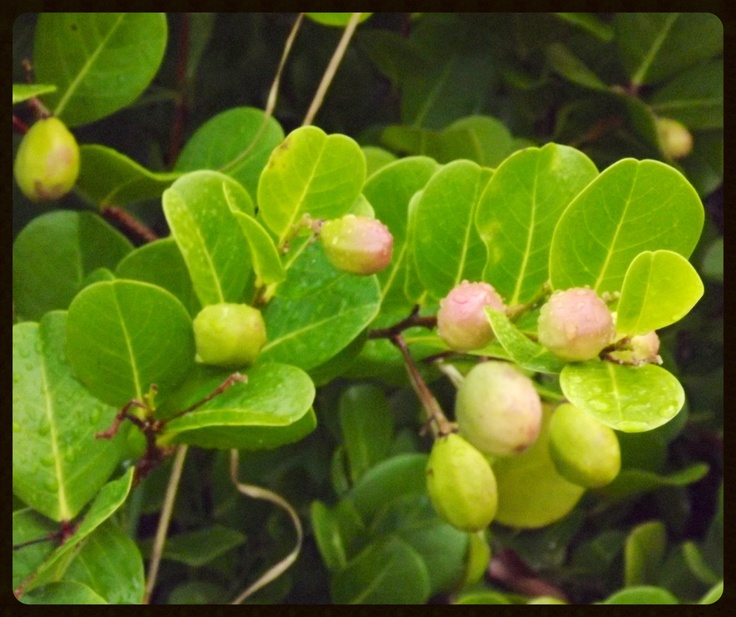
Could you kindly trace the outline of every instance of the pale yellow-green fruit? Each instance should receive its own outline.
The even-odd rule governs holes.
[[[560,405],[553,413],[550,423],[549,445],[550,454],[557,471],[569,481],[588,488],[598,488],[609,484],[619,473],[621,466],[621,457],[618,439],[613,429],[601,423],[588,413],[568,403]]]
[[[674,159],[680,159],[689,155],[693,147],[693,137],[689,130],[679,121],[669,118],[657,118],[656,124],[663,151],[669,156]]]
[[[326,221],[320,229],[319,235],[325,254],[332,265],[339,270],[360,275],[371,275],[384,270],[390,263],[392,256],[394,239],[388,228],[379,220],[371,217],[349,214],[337,219]]]
[[[193,321],[193,327],[197,354],[202,363],[229,368],[235,368],[254,362],[267,339],[265,322],[259,309],[243,304],[221,303],[204,307]]]
[[[553,412],[545,405],[543,409],[543,419],[541,429],[536,442],[525,452],[518,456],[497,459],[493,465],[493,469],[496,476],[498,492],[498,508],[495,521],[508,526],[520,528],[540,528],[562,519],[576,506],[586,489],[567,480],[557,472],[549,453],[549,423]]]
[[[508,456],[521,453],[535,441],[539,432],[541,420],[541,401],[530,379],[509,363],[497,361],[487,361],[475,365],[467,374],[457,392],[455,414],[460,434],[484,454],[495,456]]]
[[[75,184],[79,175],[80,161],[79,147],[75,138],[62,121],[55,117],[49,117],[35,122],[21,140],[14,163],[14,175],[21,190],[28,199],[34,202],[59,199],[69,192]]]
[[[483,455],[464,439],[456,434],[452,433],[438,438],[434,442],[426,468],[427,491],[434,509],[443,520],[458,529],[470,532],[478,531],[486,528],[493,520],[497,505],[496,481],[490,465]]]

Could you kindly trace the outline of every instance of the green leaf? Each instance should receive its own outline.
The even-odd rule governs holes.
[[[469,592],[461,595],[453,604],[472,605],[501,604],[513,604],[504,594],[494,591],[478,591],[474,592]]]
[[[650,364],[637,367],[619,365],[614,363],[593,361],[592,362],[568,364],[560,373],[560,383],[562,390],[569,402],[589,413],[598,420],[616,430],[627,432],[639,432],[651,430],[668,422],[680,411],[684,404],[684,391],[678,380],[670,373],[661,367]]]
[[[724,92],[723,88],[724,68],[723,59],[716,59],[705,65],[698,65],[678,75],[655,92],[648,101],[653,110],[657,115],[676,119],[692,130],[723,128],[724,104]]]
[[[579,58],[562,43],[557,42],[548,46],[546,50],[547,59],[554,70],[570,82],[586,88],[597,90],[607,90],[608,86]]]
[[[546,348],[526,337],[508,318],[504,313],[491,308],[485,308],[495,335],[512,360],[524,368],[536,372],[550,373],[555,374],[560,372],[565,365],[565,363],[549,352]]]
[[[675,252],[661,250],[656,252],[646,251],[639,254],[631,263],[626,273],[617,310],[616,328],[618,333],[633,336],[660,329],[679,321],[692,309],[704,293],[704,286],[695,269],[685,258]]]
[[[650,586],[637,586],[622,589],[609,596],[602,604],[620,604],[643,605],[655,604],[660,605],[679,604],[678,600],[668,591],[660,587]]]
[[[95,433],[108,427],[114,414],[114,410],[93,397],[74,377],[64,350],[66,313],[50,312],[38,323],[26,322],[13,326],[13,490],[25,503],[55,521],[70,521],[92,499],[109,478],[124,455],[125,440],[95,440]]]
[[[596,177],[597,171],[594,164],[582,153],[571,147],[549,144],[541,148],[528,148],[512,155],[497,168],[479,202],[475,221],[478,231],[487,248],[488,260],[482,279],[491,283],[510,305],[527,302],[536,295],[548,278],[549,251],[554,229],[567,206],[580,191]]]
[[[721,598],[723,594],[724,583],[722,580],[716,584],[703,596],[699,602],[699,604],[714,604]]]
[[[167,237],[144,245],[131,252],[119,262],[115,272],[116,276],[121,279],[130,279],[153,284],[165,289],[175,296],[188,310],[191,316],[195,316],[202,308],[195,294],[186,264],[173,237]]]
[[[304,13],[308,18],[317,23],[328,26],[346,27],[354,13],[338,13],[320,12],[318,13]],[[370,17],[373,13],[361,13],[358,24],[362,23]]]
[[[221,555],[245,543],[245,535],[234,529],[217,524],[194,531],[180,533],[170,536],[167,540],[163,554],[163,558],[182,563],[195,568],[208,564]]]
[[[654,13],[620,12],[615,14],[613,22],[621,60],[632,83],[636,85],[657,83],[687,68],[722,52],[723,48],[723,24],[716,15],[708,13]]]
[[[378,312],[380,301],[378,284],[374,276],[363,277],[337,271],[328,262],[319,243],[313,243],[305,248],[288,271],[286,280],[277,287],[275,297],[262,309],[269,339],[262,349],[260,357],[262,361],[288,362],[307,370],[321,365],[346,347],[371,322]]]
[[[322,559],[326,567],[331,570],[340,570],[347,564],[347,551],[340,530],[337,518],[333,510],[320,501],[312,501],[310,509],[310,519],[315,540],[319,549]]]
[[[662,564],[667,544],[665,524],[660,521],[651,521],[636,526],[627,537],[624,549],[624,582],[627,587],[641,585],[654,584],[657,579],[657,574]]]
[[[82,288],[84,279],[94,270],[101,267],[113,268],[133,247],[127,239],[97,216],[91,213],[60,210],[44,214],[32,220],[18,235],[13,245],[13,301],[16,312],[22,319],[38,320],[48,311],[67,308],[78,291]]]
[[[409,544],[396,537],[390,537],[370,545],[333,577],[331,588],[332,601],[336,604],[425,604],[430,594],[430,584],[427,569],[421,558]]]
[[[52,542],[34,542],[36,541],[50,536],[58,531],[58,525],[31,508],[26,507],[12,512],[12,542],[14,547],[22,545],[28,542],[33,542],[12,551],[12,585],[14,590],[43,563],[54,549]]]
[[[338,404],[339,416],[344,445],[350,466],[350,476],[353,483],[369,469],[385,457],[389,450],[393,433],[393,416],[388,406],[388,402],[382,390],[372,385],[353,385],[343,393]]]
[[[476,230],[474,222],[479,198],[490,178],[491,172],[470,161],[459,160],[446,165],[433,175],[419,197],[413,214],[412,252],[416,269],[420,279],[430,294],[437,298],[445,296],[449,290],[463,280],[479,281],[486,258],[486,250]]]
[[[251,273],[250,252],[247,241],[235,220],[232,210],[239,210],[253,216],[254,207],[248,194],[242,186],[224,174],[211,171],[195,171],[179,178],[163,195],[163,209],[173,235],[188,267],[194,288],[203,306],[226,302],[240,303],[244,301],[244,297]]]
[[[614,32],[610,25],[602,21],[595,15],[587,13],[563,13],[554,13],[558,17],[583,29],[603,41],[608,41],[612,40],[614,36]]]
[[[243,212],[232,211],[241,229],[248,241],[253,268],[257,276],[256,283],[257,287],[263,284],[281,283],[287,277],[279,254],[272,238],[257,219]]]
[[[167,23],[164,13],[41,13],[36,28],[33,54],[35,75],[38,82],[58,85],[58,90],[47,97],[47,106],[70,127],[92,122],[116,112],[136,100],[149,84],[159,69],[167,43]]]
[[[708,473],[709,467],[706,463],[698,463],[667,476],[663,476],[652,472],[635,469],[623,469],[612,483],[601,489],[607,498],[617,501],[629,497],[661,488],[686,486],[703,478]]]
[[[127,535],[112,520],[106,520],[92,533],[87,537],[82,547],[64,574],[64,582],[76,582],[87,586],[110,604],[142,604],[144,590],[144,570],[143,559],[135,541]]]
[[[30,577],[23,582],[23,591],[28,592],[37,587],[61,580],[68,567],[82,546],[79,546],[124,503],[131,489],[134,471],[132,466],[124,475],[102,487],[74,533],[62,545],[58,546]]]
[[[93,144],[80,146],[80,173],[75,188],[85,200],[99,207],[124,205],[148,199],[158,199],[162,194],[181,174],[168,172],[152,172],[123,154],[107,146]]]
[[[61,605],[88,605],[107,604],[108,602],[88,586],[74,581],[63,581],[48,584],[41,589],[29,594],[25,595],[22,600],[24,604]]]
[[[724,265],[723,261],[724,257],[723,251],[724,247],[723,237],[719,237],[709,245],[704,254],[701,265],[701,272],[708,278],[718,281],[723,281],[724,269]]]
[[[637,255],[646,250],[671,250],[687,258],[695,248],[703,226],[704,210],[697,193],[684,177],[675,169],[657,161],[624,159],[606,169],[575,198],[565,211],[555,229],[550,251],[550,277],[553,288],[560,289],[589,285],[599,293],[619,291],[627,269]]]
[[[13,84],[12,89],[12,104],[14,105],[39,96],[56,91],[57,87],[52,84]]]
[[[361,146],[361,149],[366,160],[366,178],[370,178],[375,173],[387,165],[399,159],[395,154],[377,146]]]
[[[95,396],[112,405],[121,406],[133,399],[140,401],[152,384],[156,384],[162,397],[179,383],[193,366],[195,353],[191,319],[182,304],[168,292],[151,284],[134,281],[117,280],[110,282],[95,283],[78,294],[69,308],[67,326],[67,355],[75,374]]]
[[[174,167],[176,172],[185,172],[205,169],[219,171],[228,175],[244,186],[251,195],[256,195],[259,177],[267,162],[271,151],[283,141],[284,137],[283,129],[274,117],[267,118],[262,110],[249,107],[237,107],[222,112],[210,119],[197,129],[181,151]]]
[[[709,566],[705,561],[697,544],[693,541],[686,541],[681,544],[681,549],[690,571],[698,580],[710,585],[716,584],[719,580],[719,576],[713,572]]]
[[[319,127],[305,126],[292,131],[281,144],[272,152],[267,165],[260,177],[258,188],[258,200],[259,212],[268,226],[278,237],[281,246],[305,213],[314,218],[330,219],[340,217],[348,212],[360,194],[366,172],[365,158],[357,143],[343,134],[326,135]]]
[[[315,394],[314,384],[305,372],[294,366],[274,363],[268,363],[252,367],[246,371],[247,383],[237,383],[196,410],[171,419],[159,439],[160,443],[183,443],[206,448],[229,449],[256,449],[271,448],[299,440],[314,429],[316,422],[312,406]],[[212,391],[223,380],[219,374],[210,383]]]

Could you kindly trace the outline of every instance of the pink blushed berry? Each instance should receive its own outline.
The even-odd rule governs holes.
[[[335,268],[347,272],[360,275],[370,275],[384,270],[390,263],[392,256],[394,239],[388,228],[380,221],[370,217],[348,214],[341,218],[327,221],[321,227],[319,236],[328,259]]]
[[[484,348],[493,338],[493,332],[484,307],[490,307],[500,311],[505,311],[505,306],[500,296],[490,284],[483,282],[472,282],[464,281],[452,289],[445,298],[440,301],[440,307],[437,316],[438,333],[451,349],[461,352]]]

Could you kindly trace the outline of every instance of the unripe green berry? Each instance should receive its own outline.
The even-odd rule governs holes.
[[[523,452],[535,441],[539,433],[542,416],[541,400],[530,379],[509,363],[497,361],[489,361],[475,365],[467,374],[457,392],[455,414],[460,434],[483,453],[495,456],[507,456]]]
[[[549,445],[550,456],[558,472],[569,481],[584,487],[595,488],[607,485],[618,475],[621,465],[621,457],[618,439],[613,429],[601,423],[589,414],[569,403],[561,404],[553,413],[550,423]]]
[[[602,349],[611,343],[615,334],[615,329],[612,316],[605,303],[591,288],[573,288],[555,292],[541,309],[538,324],[538,339],[540,343],[561,359],[572,362],[590,360],[596,357]]]
[[[197,355],[204,364],[233,368],[253,363],[266,341],[266,328],[261,312],[257,309],[244,304],[222,303],[204,307],[193,320],[193,325]]]
[[[394,239],[388,228],[378,219],[348,214],[341,218],[327,221],[320,228],[319,235],[327,258],[334,267],[340,270],[359,275],[370,275],[381,271],[389,265],[392,255]]]
[[[693,147],[693,139],[692,135],[686,127],[678,121],[670,118],[658,118],[656,123],[661,145],[664,153],[673,159],[680,159],[689,155]]]
[[[484,456],[469,443],[459,435],[453,433],[437,438],[432,448],[426,469],[427,489],[433,507],[441,518],[456,528],[468,532],[478,531],[487,527],[494,518],[497,507],[497,491],[495,477],[490,465]]]
[[[494,334],[484,307],[491,307],[500,311],[505,311],[505,306],[500,296],[490,284],[483,282],[470,283],[466,280],[452,289],[444,299],[440,300],[437,316],[438,333],[451,349],[461,352],[484,348],[493,338]]]
[[[19,146],[14,165],[14,175],[23,194],[31,201],[53,200],[61,198],[73,188],[79,175],[79,147],[74,137],[61,120],[55,117],[49,117],[35,122],[24,136]]]

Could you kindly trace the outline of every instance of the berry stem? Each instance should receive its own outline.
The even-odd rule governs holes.
[[[410,315],[401,321],[387,328],[379,328],[371,330],[368,335],[368,339],[387,338],[391,340],[396,336],[399,335],[405,330],[412,327],[424,327],[432,330],[436,325],[436,317],[432,316],[419,316],[419,307],[417,304],[413,309]]]
[[[104,206],[101,212],[104,218],[112,222],[116,223],[124,229],[124,231],[145,243],[152,242],[158,239],[157,234],[144,224],[135,218],[123,209],[116,206]]]

